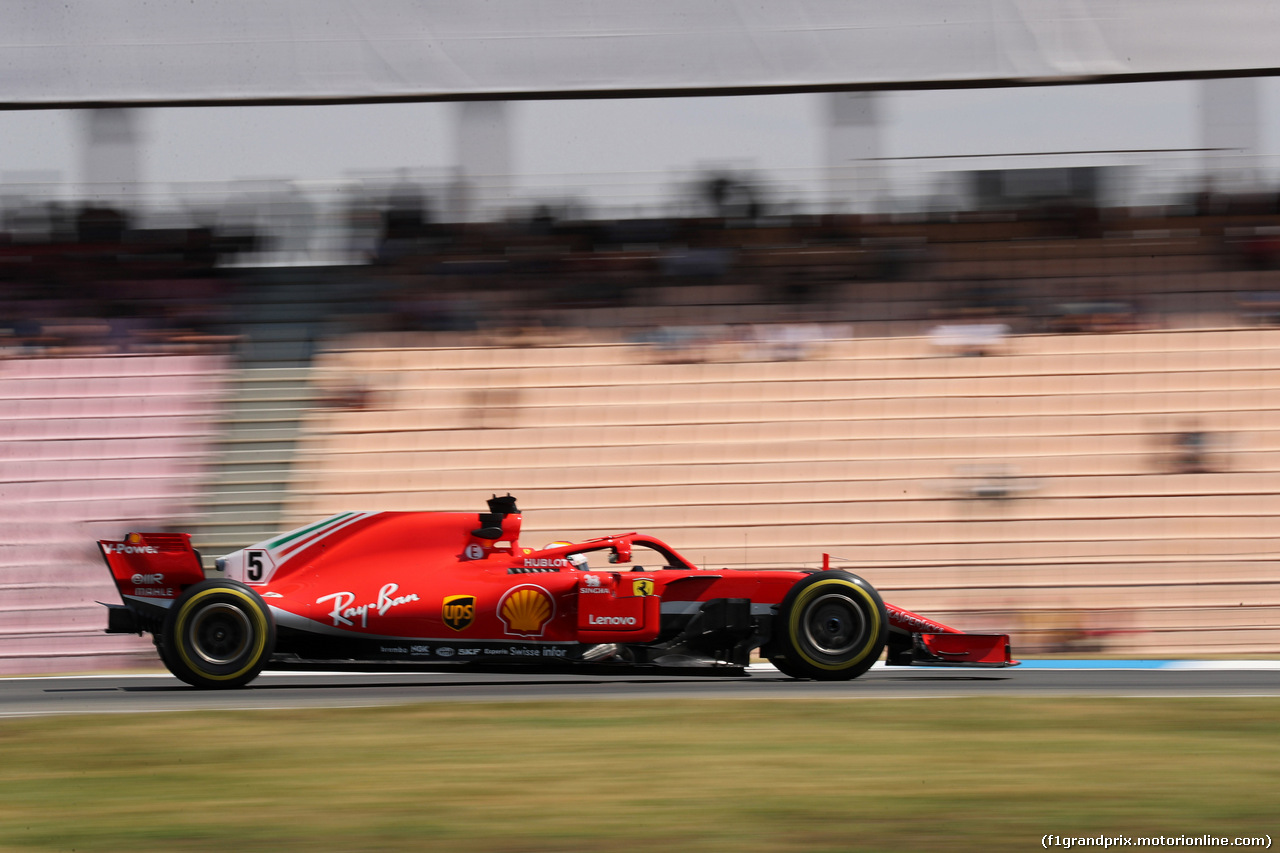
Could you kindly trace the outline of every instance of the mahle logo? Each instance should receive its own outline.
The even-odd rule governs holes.
[[[445,624],[455,631],[462,631],[473,623],[475,616],[475,597],[470,595],[454,595],[443,598],[442,617]]]

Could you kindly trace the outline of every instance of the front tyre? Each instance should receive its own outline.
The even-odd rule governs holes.
[[[768,657],[781,672],[792,677],[825,680],[847,680],[861,675],[878,659],[885,645],[888,633],[887,613],[882,599],[871,585],[856,575],[840,571],[825,571],[810,575],[796,583],[788,592],[779,607],[774,639]]]
[[[203,688],[233,688],[245,685],[258,675],[274,650],[276,638],[275,624],[268,607],[257,593],[242,584],[230,581],[206,580],[187,589],[168,611],[161,638],[162,660],[175,676],[193,686]]]

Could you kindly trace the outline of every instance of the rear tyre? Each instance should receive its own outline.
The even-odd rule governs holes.
[[[775,625],[775,639],[768,658],[781,672],[792,677],[825,680],[846,680],[862,675],[879,657],[887,641],[888,623],[884,602],[874,588],[858,576],[841,571],[827,571],[810,575],[795,584],[783,599]]]
[[[216,689],[241,687],[257,676],[274,651],[276,636],[274,621],[268,607],[257,593],[242,584],[230,581],[208,580],[188,588],[168,611],[161,638],[161,659],[176,677],[195,687]]]

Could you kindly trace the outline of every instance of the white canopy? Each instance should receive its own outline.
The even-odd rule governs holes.
[[[0,6],[0,107],[327,102],[695,94],[1010,85],[1270,74],[1280,72],[1280,3],[1270,0],[670,0],[202,0],[191,2],[14,0]]]

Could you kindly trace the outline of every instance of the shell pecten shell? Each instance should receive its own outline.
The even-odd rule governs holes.
[[[507,633],[534,636],[540,635],[554,612],[553,602],[549,594],[540,587],[529,585],[511,590],[504,598],[499,609],[499,614],[506,627]]]

